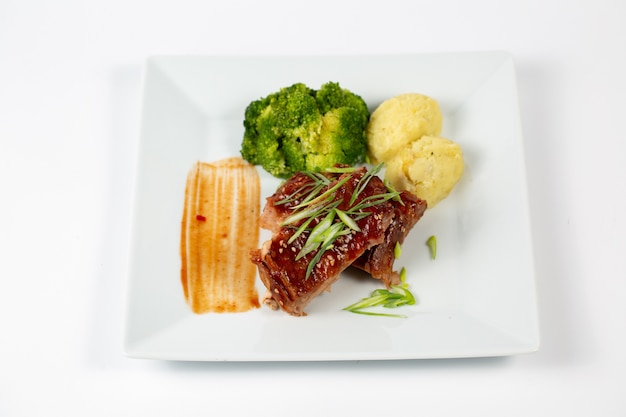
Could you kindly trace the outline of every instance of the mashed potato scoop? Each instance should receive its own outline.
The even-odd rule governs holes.
[[[456,143],[440,136],[443,122],[443,118],[437,101],[425,95],[414,93],[408,93],[393,97],[383,102],[372,114],[366,132],[369,159],[373,163],[385,162],[386,168],[385,179],[391,183],[396,189],[408,191],[427,202],[429,208],[433,208],[442,200],[447,197],[461,177],[464,169],[462,148]]]
[[[427,201],[429,208],[433,207],[448,196],[462,175],[464,168],[463,154],[461,148],[457,143],[445,138],[433,136],[425,136],[414,142],[403,152],[398,153],[395,157],[386,163],[387,168],[385,177],[397,190],[405,190]]]
[[[393,97],[383,102],[371,115],[366,132],[369,158],[372,163],[384,162],[392,158],[400,151],[404,150],[413,142],[424,136],[431,135],[436,136],[440,135],[442,128],[442,115],[437,101],[425,95],[414,93],[408,93]]]

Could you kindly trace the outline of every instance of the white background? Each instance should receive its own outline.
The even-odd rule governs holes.
[[[626,138],[624,127],[626,112],[626,3],[620,0],[574,1],[449,1],[241,1],[23,0],[0,0],[0,331],[0,416],[163,416],[244,414],[483,416],[626,416]],[[530,208],[540,310],[542,345],[538,353],[505,358],[380,362],[276,363],[171,363],[127,358],[121,353],[132,184],[137,150],[141,72],[144,57],[154,54],[369,54],[509,50],[516,62],[528,173]]]

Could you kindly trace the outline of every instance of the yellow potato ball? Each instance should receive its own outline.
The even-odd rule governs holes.
[[[414,93],[407,93],[390,98],[382,103],[372,112],[367,128],[368,147],[369,159],[374,164],[386,161],[394,157],[396,153],[407,148],[409,144],[427,135],[436,136],[440,135],[442,127],[442,115],[437,101],[425,95]]]
[[[445,138],[434,136],[423,136],[406,147],[404,152],[397,153],[395,157],[386,162],[386,168],[385,179],[391,183],[396,189],[409,191],[427,202],[429,208],[433,208],[442,200],[447,197],[464,172],[464,165],[462,149],[457,143]]]

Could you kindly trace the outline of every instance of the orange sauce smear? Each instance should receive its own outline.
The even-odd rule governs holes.
[[[193,312],[199,314],[211,312],[242,312],[260,307],[256,285],[256,267],[250,260],[250,251],[258,246],[259,233],[260,181],[256,168],[242,159],[234,157],[211,163],[197,162],[189,172],[186,185],[180,245],[181,265],[181,278],[185,299]]]

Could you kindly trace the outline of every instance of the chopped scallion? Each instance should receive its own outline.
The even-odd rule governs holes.
[[[402,248],[400,243],[398,242],[396,242],[394,249],[394,257],[395,259],[399,259],[402,253]]]
[[[428,238],[427,242],[426,242],[430,250],[431,254],[431,259],[436,259],[437,251],[437,241],[436,236],[433,235]]]
[[[313,252],[317,252],[307,267],[305,279],[309,277],[315,266],[320,260],[324,252],[332,248],[336,240],[341,236],[362,231],[357,222],[369,216],[372,212],[366,209],[385,203],[390,200],[402,201],[398,192],[388,185],[385,192],[366,196],[362,195],[370,180],[380,172],[384,165],[380,164],[372,169],[363,173],[359,179],[350,198],[348,208],[342,209],[337,208],[346,200],[335,199],[336,192],[353,177],[349,174],[356,170],[351,167],[336,167],[328,169],[324,172],[342,174],[338,178],[318,172],[304,172],[311,180],[275,204],[294,204],[289,208],[293,212],[282,222],[281,226],[294,228],[295,232],[286,243],[291,244],[303,235],[307,236],[306,240],[297,255],[296,261]]]
[[[343,309],[355,313],[375,316],[396,317],[406,318],[406,315],[383,313],[375,311],[365,311],[364,309],[375,307],[394,308],[400,307],[406,305],[412,305],[416,304],[416,300],[414,296],[409,290],[406,281],[406,269],[403,267],[400,273],[401,285],[393,285],[388,289],[377,289],[372,292],[369,297],[364,298],[357,302]]]

